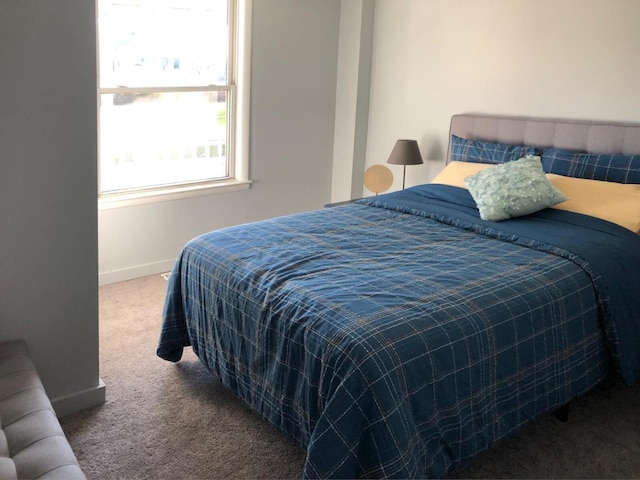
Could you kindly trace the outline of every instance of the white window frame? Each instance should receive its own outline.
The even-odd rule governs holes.
[[[234,120],[228,127],[228,134],[233,142],[227,154],[231,153],[232,158],[228,163],[231,170],[229,178],[201,182],[140,189],[124,192],[98,193],[98,210],[138,205],[205,195],[229,192],[248,189],[251,183],[249,179],[249,151],[250,85],[252,0],[231,0],[230,5],[236,18],[231,48],[231,52],[235,59],[231,64],[232,69],[229,73],[231,80],[225,87],[196,88],[199,91],[210,90],[235,90],[230,107],[235,110],[231,116]],[[101,94],[120,92],[130,90],[137,93],[146,89],[142,88],[120,89],[102,88],[98,85],[97,91],[98,125],[98,146],[100,142],[99,112]],[[96,40],[97,77],[99,83],[99,39],[97,35]],[[177,87],[175,88],[163,88],[162,91],[193,91],[188,87]],[[98,12],[98,6],[96,1],[96,12]],[[98,159],[100,150],[98,147]]]

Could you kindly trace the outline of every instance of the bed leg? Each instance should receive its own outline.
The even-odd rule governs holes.
[[[569,404],[567,404],[557,409],[554,413],[557,418],[562,422],[564,422],[568,421],[570,407]]]

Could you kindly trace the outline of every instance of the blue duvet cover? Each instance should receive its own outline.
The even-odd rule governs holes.
[[[482,221],[467,190],[441,185],[424,185],[342,206],[219,230],[196,238],[186,245],[170,276],[158,356],[176,362],[189,344],[207,368],[264,418],[308,448],[304,477],[439,477],[542,414],[558,408],[595,386],[613,367],[632,385],[640,376],[640,301],[632,290],[640,283],[640,238],[625,229],[588,217],[550,209],[527,217],[496,223]]]

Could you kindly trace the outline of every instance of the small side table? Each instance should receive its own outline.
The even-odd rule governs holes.
[[[358,199],[352,199],[351,200],[341,201],[339,202],[335,202],[324,205],[325,208],[329,208],[334,207],[351,204],[355,202],[356,200],[360,200]]]

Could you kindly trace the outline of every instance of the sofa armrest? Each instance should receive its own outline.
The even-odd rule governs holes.
[[[39,478],[44,479],[86,479],[59,423],[29,354],[26,344],[20,340],[0,343],[0,478],[5,479]]]

